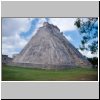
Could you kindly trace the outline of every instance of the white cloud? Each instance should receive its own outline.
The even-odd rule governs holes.
[[[14,37],[12,36],[8,37],[10,38],[6,37],[3,37],[2,40],[2,53],[5,54],[9,55],[11,57],[13,54],[18,53],[17,49],[21,49],[26,45],[27,41],[26,40],[21,38],[17,33]]]
[[[13,57],[14,54],[18,54],[19,52],[12,49],[10,49],[6,48],[8,49],[3,49],[2,54],[7,55],[10,57]]]
[[[14,37],[15,33],[20,34],[22,32],[26,32],[30,29],[31,25],[31,23],[32,19],[28,18],[3,18],[2,21],[2,34],[3,36],[7,36],[8,37],[13,35]]]
[[[79,50],[80,53],[85,56],[90,58],[94,57],[98,57],[98,54],[91,54],[91,51],[83,50],[85,51]]]
[[[30,29],[31,25],[31,21],[35,19],[30,18],[32,19],[28,18],[5,18],[3,19],[2,20],[2,53],[5,54],[9,55],[10,57],[14,54],[19,52],[18,51],[17,49],[22,49],[25,45],[27,42],[28,41],[23,38],[21,38],[20,33],[22,32],[26,32]]]
[[[53,24],[57,26],[59,27],[57,28],[59,28],[61,32],[72,30],[75,30],[76,28],[74,25],[74,23],[76,19],[77,18],[49,18],[49,23]]]

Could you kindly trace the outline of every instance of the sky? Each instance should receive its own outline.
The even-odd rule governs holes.
[[[76,19],[77,18],[2,18],[2,54],[7,55],[10,57],[13,57],[13,55],[17,54],[21,53],[20,52],[29,41],[32,37],[33,36],[35,35],[38,28],[42,26],[44,22],[50,22],[48,23],[53,24],[57,26],[63,34],[69,41],[70,42],[77,48],[81,45],[81,41],[82,37],[79,32],[75,25],[74,24],[74,23]],[[84,56],[89,57],[94,57],[98,55],[96,54],[91,54],[91,52],[89,51],[85,51],[87,50],[83,51],[79,50],[79,52],[81,52]]]

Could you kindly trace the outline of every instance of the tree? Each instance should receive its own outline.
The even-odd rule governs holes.
[[[94,58],[87,58],[89,62],[93,65],[94,65],[93,68],[96,68],[98,65],[98,58],[96,57],[92,57]]]
[[[80,49],[83,50],[90,50],[92,54],[95,53],[97,53],[98,49],[98,18],[77,18],[74,24],[75,25],[76,25],[78,29],[82,36],[81,44]]]

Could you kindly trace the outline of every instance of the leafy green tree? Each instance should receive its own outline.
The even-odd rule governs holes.
[[[89,62],[90,61],[91,64],[95,66],[92,67],[95,68],[98,66],[98,58],[96,57],[92,57],[94,58],[87,58]]]
[[[77,18],[74,24],[75,25],[76,25],[79,31],[82,36],[81,44],[80,49],[83,50],[90,50],[92,54],[95,53],[97,53],[98,49],[98,18]]]

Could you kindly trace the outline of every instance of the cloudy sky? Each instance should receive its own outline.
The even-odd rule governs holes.
[[[18,54],[23,48],[31,38],[33,36],[34,36],[38,28],[42,26],[43,24],[43,22],[47,22],[47,21],[52,24],[57,25],[61,32],[63,32],[65,37],[77,48],[79,48],[80,43],[81,45],[81,40],[82,38],[75,25],[74,24],[74,23],[76,19],[77,18],[3,18],[2,21],[2,54],[10,55],[8,56],[11,57],[14,55],[12,54]],[[88,57],[93,57],[97,55],[92,55],[90,51],[81,51],[79,50],[82,54]]]

